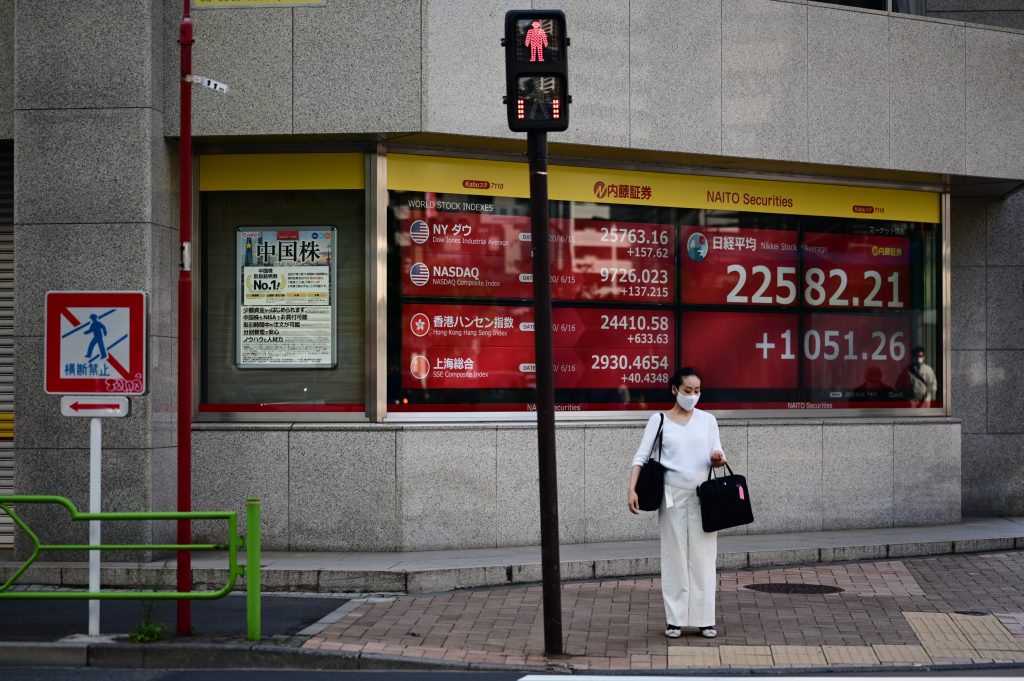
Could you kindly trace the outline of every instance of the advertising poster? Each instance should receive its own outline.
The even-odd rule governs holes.
[[[335,231],[333,227],[294,227],[254,228],[244,227],[237,230],[238,303],[239,307],[237,367],[242,368],[297,368],[332,367],[336,364],[335,333],[336,282],[333,253]]]

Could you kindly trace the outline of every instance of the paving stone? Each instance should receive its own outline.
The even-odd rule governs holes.
[[[775,667],[786,667],[790,666],[801,667],[826,666],[828,663],[820,646],[806,646],[772,645],[771,650]]]
[[[1016,636],[1024,636],[1024,613],[1005,613],[995,615],[1010,633]]]
[[[924,558],[807,565],[719,572],[717,619],[719,638],[711,643],[688,631],[681,640],[665,640],[659,578],[602,579],[562,584],[563,627],[567,656],[546,662],[582,670],[651,670],[732,667],[810,667],[858,665],[969,664],[984,661],[1023,661],[1024,629],[1024,551],[1004,551],[988,554],[952,554]],[[365,600],[306,643],[312,649],[501,665],[544,664],[542,592],[537,584]],[[836,594],[763,593],[746,588],[752,584],[835,585],[845,590]],[[984,613],[968,616],[956,610]]]
[[[1002,624],[998,618],[992,615],[968,615],[954,612],[950,615],[950,619],[957,628],[972,642],[974,637],[1002,639],[1013,641],[1013,636]]]
[[[697,667],[706,668],[719,667],[723,664],[718,647],[701,647],[682,645],[668,645],[668,668]]]
[[[970,659],[976,657],[976,650],[948,614],[940,613],[907,612],[903,614],[914,630],[926,652],[934,659],[941,658]]]
[[[1002,624],[997,617],[991,615],[975,616],[953,613],[950,618],[954,624],[964,635],[972,647],[978,652],[978,656],[997,658],[1004,660],[1024,659],[1024,640],[1016,638]]]
[[[899,645],[877,644],[872,646],[876,656],[882,664],[915,663],[929,664],[931,659],[920,645]]]
[[[880,664],[879,660],[870,646],[837,646],[827,645],[821,648],[827,660],[830,665],[876,665]]]
[[[735,667],[769,667],[773,665],[772,651],[769,646],[724,645],[719,648],[722,664]]]
[[[977,651],[978,659],[991,659],[992,662],[1019,662],[1024,661],[1024,651],[1014,651],[1002,649],[992,649],[979,648]]]

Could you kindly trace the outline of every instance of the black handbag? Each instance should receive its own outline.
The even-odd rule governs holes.
[[[658,431],[648,459],[641,468],[636,484],[635,489],[638,496],[638,506],[641,511],[655,511],[659,509],[664,495],[664,480],[665,468],[660,462],[661,456],[664,416],[662,412]],[[655,445],[658,450],[658,460],[653,459]]]
[[[700,484],[697,489],[701,511],[702,528],[706,532],[713,532],[753,522],[753,518],[749,490],[744,476],[734,474],[726,462],[727,475],[713,477],[714,467],[709,471],[708,480]]]

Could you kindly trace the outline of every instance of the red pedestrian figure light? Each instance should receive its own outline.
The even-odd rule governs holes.
[[[543,63],[544,59],[543,48],[548,46],[548,39],[547,34],[541,26],[540,21],[536,20],[532,22],[532,28],[527,31],[525,39],[525,43],[531,50],[530,62],[538,61]]]

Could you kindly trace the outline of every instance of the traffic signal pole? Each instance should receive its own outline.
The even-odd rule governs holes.
[[[547,132],[565,131],[568,127],[569,104],[568,85],[566,18],[562,10],[510,10],[505,14],[503,46],[505,50],[506,90],[504,100],[510,131],[527,133],[527,153],[529,164],[535,355],[534,369],[538,448],[541,552],[545,653],[563,654],[560,578],[560,561],[554,405],[554,379],[548,203],[548,169]]]
[[[533,273],[536,398],[537,417],[543,605],[545,650],[548,654],[562,654],[562,620],[560,590],[560,560],[554,410],[554,382],[548,210],[547,144],[546,131],[530,131],[527,138],[530,181],[532,265]]]

